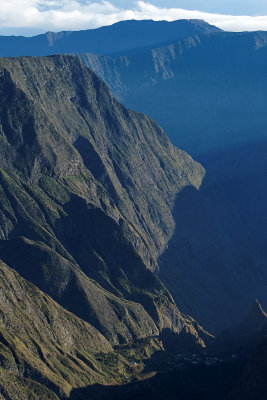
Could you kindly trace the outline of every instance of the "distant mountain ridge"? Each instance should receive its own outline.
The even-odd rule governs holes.
[[[153,270],[158,269],[157,256],[161,254],[160,262],[161,268],[160,275],[185,313],[192,315],[205,326],[214,331],[233,324],[245,311],[253,299],[258,297],[264,306],[267,300],[263,284],[266,280],[265,261],[265,211],[264,160],[266,116],[265,110],[267,87],[265,70],[267,65],[267,32],[251,32],[239,33],[221,32],[200,21],[179,21],[173,23],[146,21],[130,21],[120,23],[96,31],[110,33],[124,29],[134,37],[138,26],[142,26],[152,33],[155,26],[164,26],[165,31],[175,26],[176,35],[184,36],[183,23],[188,29],[187,34],[200,27],[201,32],[177,39],[170,43],[144,49],[144,40],[140,41],[142,47],[123,51],[112,56],[78,53],[75,44],[71,49],[108,84],[113,93],[125,104],[139,111],[144,111],[161,123],[174,143],[200,158],[208,171],[199,191],[187,188],[177,200],[177,230],[165,252],[166,238],[171,237],[175,224],[170,212],[168,196],[159,204],[164,219],[164,230],[159,230],[157,224],[151,222],[151,218],[141,221],[133,206],[129,215],[137,224],[139,237],[134,235],[134,241],[146,264]],[[89,145],[82,155],[90,167],[98,157]],[[243,289],[234,307],[229,306],[236,297],[237,282],[233,277],[233,269],[240,276],[239,284]],[[244,171],[248,184],[242,185],[243,176],[236,173],[241,166],[250,165]],[[79,152],[84,148],[84,141],[79,137],[75,145]],[[120,175],[119,181],[130,186],[131,178]],[[148,215],[154,215],[154,203],[150,201]],[[139,196],[137,207],[141,210],[144,203]],[[91,151],[95,154],[92,159],[84,154]],[[111,157],[108,153],[104,161],[109,165]],[[51,44],[60,44],[61,39],[55,42],[50,36]],[[261,200],[259,206],[253,207],[254,202]],[[151,42],[160,40],[156,34]],[[225,297],[225,287],[228,287],[229,293]],[[99,177],[104,172],[94,171]],[[136,171],[132,168],[128,171],[132,174]],[[149,191],[149,179],[145,190]],[[131,228],[128,234],[133,238]],[[164,187],[163,180],[158,181]],[[252,189],[246,192],[246,186]],[[67,168],[74,168],[73,163]],[[122,199],[122,191],[118,195]],[[183,215],[178,214],[183,209]]]
[[[264,148],[266,117],[265,108],[267,88],[265,69],[266,61],[266,32],[229,33],[216,30],[208,33],[199,33],[177,39],[173,42],[144,49],[144,41],[139,49],[128,49],[128,54],[108,56],[84,53],[77,53],[83,61],[108,83],[111,90],[123,103],[139,111],[145,111],[162,124],[173,142],[198,156],[208,171],[199,191],[188,188],[177,198],[178,210],[184,210],[183,215],[177,214],[177,230],[165,252],[166,238],[171,236],[175,225],[170,211],[168,195],[158,205],[164,218],[164,230],[159,230],[157,224],[151,222],[151,218],[141,221],[133,205],[130,214],[142,236],[132,235],[131,228],[128,233],[139,249],[146,264],[153,270],[158,269],[157,257],[160,253],[161,275],[184,312],[193,316],[211,330],[220,330],[225,326],[229,326],[241,317],[253,299],[258,297],[264,306],[267,300],[264,285],[266,274],[264,266],[266,254],[264,241],[265,221]],[[134,27],[131,34],[136,32],[139,25],[151,29],[159,23],[151,21],[128,21],[102,29],[106,32]],[[90,167],[98,157],[89,145],[82,155]],[[233,277],[233,270],[238,271],[239,284],[243,289],[234,307],[229,306],[236,297],[237,282]],[[163,22],[164,27],[176,26],[178,34],[184,21],[172,23]],[[79,137],[75,145],[79,152],[84,148],[84,141]],[[120,175],[119,181],[130,186],[131,178]],[[151,201],[146,215],[153,215],[155,202]],[[144,204],[140,196],[137,205],[141,211]],[[242,184],[243,172],[247,178],[247,185]],[[192,33],[192,21],[186,21],[187,25]],[[93,151],[94,155],[92,159],[84,154]],[[108,153],[105,159],[109,166],[111,157]],[[103,171],[93,171],[98,176],[102,176]],[[261,200],[259,206],[253,207],[254,202]],[[163,190],[165,179],[159,181]],[[226,285],[230,291],[225,297]],[[242,174],[238,176],[238,168],[242,169]],[[61,156],[56,154],[59,165]],[[132,174],[136,171],[132,168],[128,171]],[[74,168],[73,162],[67,168]],[[231,202],[227,199],[231,192]],[[150,188],[148,179],[146,189]],[[207,30],[212,29],[204,24]]]
[[[227,148],[227,152],[211,153],[205,160],[209,168],[207,179],[203,167],[184,152],[172,146],[162,129],[148,117],[125,108],[113,97],[105,84],[75,57],[69,56],[0,59],[0,300],[0,399],[55,400],[71,393],[71,398],[86,398],[97,389],[96,383],[123,385],[122,395],[133,387],[138,390],[138,381],[127,385],[129,366],[134,364],[134,344],[129,359],[123,359],[114,349],[147,340],[176,338],[181,353],[186,349],[200,349],[213,338],[192,318],[182,314],[159,277],[165,282],[183,311],[190,312],[213,329],[232,323],[257,291],[264,303],[266,296],[266,257],[264,227],[266,143],[256,141],[253,146]],[[161,81],[172,81],[174,76],[168,55],[172,54],[173,60],[193,51],[211,38],[220,37],[224,32],[183,38],[183,47],[167,46],[166,54],[153,50],[155,75],[147,74],[149,85],[157,85],[157,73]],[[248,364],[231,398],[246,400],[247,387],[253,400],[255,385],[266,398],[266,342],[265,338]],[[157,384],[157,378],[139,385],[148,388],[151,384],[153,398],[167,399],[181,387],[187,400],[188,393],[201,392],[202,376],[178,370],[170,378],[178,386],[165,390],[169,377],[164,371]],[[243,344],[265,336],[267,315],[257,301],[247,318],[233,332],[234,339]],[[231,384],[231,368],[218,364],[204,369],[204,389],[209,393],[209,384],[216,393],[219,373],[226,369]],[[259,59],[259,73],[266,47],[265,32],[252,35],[252,53],[260,52],[247,67],[254,67],[254,61]],[[102,58],[116,63],[117,58],[81,55],[103,68]],[[118,57],[124,63],[129,61],[128,56]],[[168,99],[161,94],[162,105]],[[212,65],[206,72],[212,76]],[[107,399],[112,395],[107,387]],[[118,73],[116,83],[122,82]],[[235,60],[242,61],[238,53]]]
[[[160,275],[182,309],[214,332],[230,326],[244,314],[255,297],[266,307],[267,302],[266,291],[267,274],[266,265],[266,171],[267,119],[266,115],[267,93],[267,32],[217,32],[199,34],[134,54],[110,56],[79,54],[81,60],[106,81],[114,94],[127,106],[150,115],[162,125],[173,143],[189,152],[205,166],[206,174],[199,191],[187,188],[177,200],[177,207],[174,212],[177,228],[160,260]]]
[[[142,21],[130,20],[116,23],[110,26],[106,26],[99,28],[80,31],[66,31],[57,33],[51,32],[44,34],[31,37],[15,36],[0,36],[0,57],[17,56],[42,56],[54,54],[81,53],[112,54],[158,44],[197,34],[201,32],[219,32],[220,29],[201,20],[179,20],[171,22],[146,20]]]
[[[266,100],[267,85],[265,71],[267,64],[267,32],[244,32],[238,33],[224,32],[196,33],[184,38],[133,53],[109,56],[90,54],[79,54],[82,61],[107,83],[117,98],[126,106],[145,113],[156,120],[165,130],[173,143],[198,158],[210,151],[219,150],[228,146],[240,144],[264,137],[264,128],[267,122],[264,107]]]

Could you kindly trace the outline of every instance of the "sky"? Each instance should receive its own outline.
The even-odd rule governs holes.
[[[21,35],[30,36],[48,31],[77,30],[95,28],[128,19],[145,19],[164,20],[189,19],[193,18],[202,19],[227,31],[262,30],[267,30],[267,0],[152,0],[146,1],[126,0],[5,0],[0,0],[0,35]]]

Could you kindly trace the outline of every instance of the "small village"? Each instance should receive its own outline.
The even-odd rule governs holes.
[[[225,362],[233,361],[237,359],[237,355],[235,354],[228,355],[224,357],[212,355],[207,352],[196,354],[195,353],[189,354],[176,354],[173,359],[172,359],[167,362],[169,372],[170,371],[178,369],[183,369],[190,366],[214,366],[219,364]]]

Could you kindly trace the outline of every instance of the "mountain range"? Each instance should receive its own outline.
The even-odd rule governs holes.
[[[221,30],[219,28],[210,25],[201,20],[179,20],[171,22],[147,20],[141,21],[132,20],[128,21],[121,21],[110,26],[106,26],[94,29],[79,31],[50,32],[32,37],[14,36],[0,36],[0,57],[19,56],[40,56],[56,54],[63,54],[75,52],[103,54],[115,54],[125,50],[126,52],[167,42],[202,32],[216,32]]]
[[[243,316],[254,298],[258,298],[265,306],[267,301],[266,292],[266,218],[266,130],[267,122],[265,109],[266,99],[267,32],[250,32],[234,33],[221,31],[200,33],[161,45],[127,54],[123,53],[112,56],[79,53],[80,59],[106,81],[114,94],[126,106],[145,113],[152,117],[163,127],[173,143],[192,154],[205,168],[206,174],[199,191],[188,187],[177,201],[174,210],[176,230],[167,248],[160,257],[160,275],[182,310],[192,315],[212,332],[217,332]]]
[[[228,147],[263,139],[266,122],[266,114],[264,110],[266,95],[267,36],[267,32],[249,32],[235,33],[215,31],[193,34],[185,38],[169,42],[163,46],[159,44],[147,50],[142,50],[125,56],[124,52],[114,56],[87,54],[80,54],[82,61],[106,81],[115,95],[127,106],[146,113],[157,121],[165,130],[173,143],[204,162],[205,154],[211,151],[219,151]]]
[[[146,116],[126,109],[114,98],[104,83],[74,56],[54,56],[45,58],[0,59],[1,174],[0,211],[0,253],[2,273],[6,278],[2,283],[4,304],[2,323],[4,331],[2,366],[15,376],[18,382],[17,390],[29,379],[48,386],[56,395],[68,394],[71,388],[86,382],[99,383],[114,381],[114,369],[104,374],[94,362],[85,379],[82,366],[95,353],[112,352],[113,347],[153,337],[167,342],[170,335],[179,338],[181,332],[187,348],[203,347],[212,337],[192,319],[182,315],[177,308],[170,294],[156,275],[157,257],[175,228],[171,212],[176,196],[189,185],[199,188],[205,170],[188,155],[174,147],[160,127]],[[21,320],[25,331],[19,329],[19,320],[14,316],[15,304],[22,306]],[[27,332],[30,320],[36,325],[36,332],[29,336]],[[9,393],[7,376],[2,391]],[[60,367],[68,364],[71,371],[67,373]],[[72,362],[76,365],[74,373],[77,378],[72,377]],[[37,365],[36,357],[41,357],[43,364]],[[44,340],[45,334],[50,328],[50,336]],[[26,283],[22,278],[26,279],[36,286]],[[83,349],[87,355],[79,356]],[[58,314],[62,315],[63,321],[58,318]],[[66,310],[76,315],[71,316]]]
[[[49,33],[31,38],[0,36],[0,55],[10,57],[0,59],[0,374],[0,399],[112,399],[140,397],[158,399],[184,399],[249,400],[256,393],[260,400],[265,398],[266,313],[262,310],[267,305],[266,234],[266,121],[265,117],[266,81],[265,73],[267,34],[263,32],[228,33],[199,20],[183,20],[174,22],[128,21],[93,30],[74,32]],[[256,297],[261,302],[254,302],[249,315],[238,324]]]

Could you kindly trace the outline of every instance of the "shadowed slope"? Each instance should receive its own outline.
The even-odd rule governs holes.
[[[230,394],[227,398],[227,400],[262,400],[266,399],[267,393],[267,387],[266,383],[267,379],[267,339],[266,336],[258,346],[256,350],[251,359],[246,366],[237,384]]]
[[[72,387],[77,387],[98,381],[102,383],[115,380],[115,371],[106,371],[94,355],[101,352],[108,353],[113,352],[111,345],[95,328],[65,310],[46,295],[41,292],[33,285],[23,279],[14,271],[0,261],[0,291],[1,295],[0,308],[0,371],[1,381],[0,385],[1,391],[5,398],[16,398],[16,392],[20,393],[19,399],[52,399],[57,398],[54,393],[61,393],[68,394]]]
[[[200,186],[204,172],[203,168],[186,154],[173,147],[162,130],[147,117],[126,109],[115,100],[105,85],[75,57],[56,56],[45,58],[0,59],[1,74],[0,83],[2,88],[0,113],[1,121],[1,192],[1,230],[0,252],[3,260],[65,307],[92,324],[114,343],[123,342],[159,334],[164,328],[179,333],[185,323],[167,290],[160,281],[147,267],[153,270],[157,267],[156,258],[165,245],[173,230],[172,205],[177,194],[187,185]],[[192,340],[203,344],[194,328]]]
[[[219,32],[215,33],[198,34],[176,41],[171,42],[163,46],[159,44],[153,48],[133,54],[108,57],[88,54],[80,54],[82,61],[96,72],[103,80],[107,82],[114,94],[127,106],[146,113],[162,126],[174,144],[201,160],[200,156],[208,151],[219,150],[228,146],[252,141],[256,138],[261,139],[265,137],[266,117],[265,109],[266,99],[266,92],[267,36],[266,32],[245,32],[239,33]]]
[[[255,145],[234,147],[226,152],[222,151],[209,156],[207,163],[207,174],[199,192],[189,187],[178,197],[174,213],[177,221],[176,231],[169,244],[168,248],[162,255],[159,262],[161,278],[170,290],[181,310],[193,316],[203,325],[213,332],[234,326],[238,320],[243,318],[254,299],[258,298],[262,305],[266,308],[267,301],[266,284],[267,280],[266,255],[266,143],[253,144]]]

